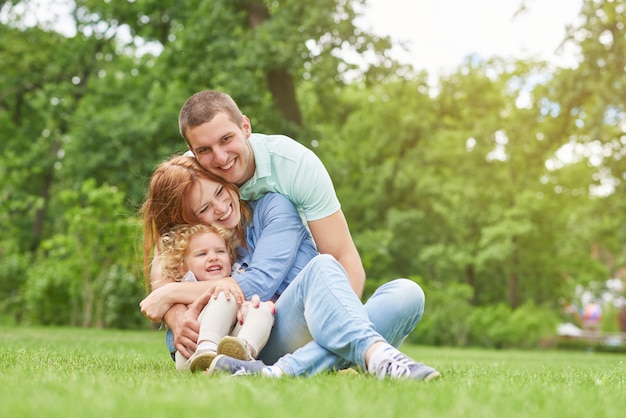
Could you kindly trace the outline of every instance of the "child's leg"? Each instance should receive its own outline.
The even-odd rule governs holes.
[[[243,325],[237,324],[231,334],[246,342],[250,350],[250,355],[254,358],[256,358],[267,342],[274,322],[274,316],[268,303],[261,303],[259,308],[249,308],[244,318]]]
[[[229,334],[236,316],[238,306],[233,297],[229,302],[223,292],[220,292],[217,299],[211,299],[202,311],[198,318],[200,323],[200,329],[197,348],[195,352],[184,366],[194,372],[202,371],[208,369],[211,363],[217,354],[217,343],[225,336]]]
[[[220,292],[217,299],[211,298],[209,302],[202,311],[198,318],[200,324],[200,328],[198,342],[198,349],[200,349],[200,345],[204,343],[213,343],[215,347],[221,338],[229,334],[232,328],[232,325],[236,317],[238,306],[233,297],[229,302],[224,293]]]

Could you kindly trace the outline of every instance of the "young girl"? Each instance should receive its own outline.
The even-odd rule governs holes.
[[[177,351],[176,359],[177,369],[189,369],[193,372],[206,370],[218,353],[245,360],[254,359],[267,342],[274,320],[274,302],[265,302],[257,309],[249,309],[250,304],[259,305],[258,297],[239,306],[231,296],[221,291],[216,299],[211,299],[199,316],[200,330],[197,349],[188,361]],[[183,224],[175,226],[163,235],[157,243],[157,252],[162,270],[162,280],[166,282],[190,282],[216,280],[238,274],[232,271],[232,261],[236,259],[236,249],[239,242],[231,231],[216,226],[200,224],[194,225]]]

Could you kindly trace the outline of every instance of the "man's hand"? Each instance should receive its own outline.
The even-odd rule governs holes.
[[[197,342],[199,335],[200,324],[197,318],[199,313],[194,309],[188,309],[185,305],[177,304],[172,307],[165,316],[167,324],[174,336],[174,343],[176,348],[185,358],[189,358],[195,351],[197,347]]]

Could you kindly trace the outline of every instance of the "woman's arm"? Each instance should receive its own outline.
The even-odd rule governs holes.
[[[141,311],[146,317],[154,322],[162,322],[166,313],[174,306],[178,304],[189,305],[205,292],[217,296],[221,291],[225,292],[228,300],[232,294],[239,305],[245,300],[241,289],[235,280],[229,277],[218,280],[199,282],[188,282],[184,283],[167,281],[162,279],[162,269],[158,250],[155,248],[150,274],[150,279],[152,287],[151,293],[140,302]],[[180,312],[180,308],[176,310]]]
[[[254,207],[253,224],[247,229],[248,257],[244,260],[247,264],[243,273],[234,276],[246,296],[250,297],[256,294],[264,301],[272,298],[283,283],[291,281],[295,275],[294,270],[294,264],[303,245],[308,245],[311,257],[315,255],[312,239],[293,204],[281,194],[269,193],[259,200]]]
[[[146,317],[155,322],[161,322],[166,314],[172,306],[179,304],[188,305],[192,303],[202,294],[207,293],[216,297],[222,290],[226,295],[228,301],[233,296],[237,303],[241,304],[245,299],[242,291],[236,280],[230,277],[224,279],[207,281],[179,283],[180,282],[172,282],[161,286],[152,291],[149,295],[140,302],[141,311]]]

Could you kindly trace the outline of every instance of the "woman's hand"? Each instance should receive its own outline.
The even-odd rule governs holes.
[[[141,312],[149,319],[155,322],[161,322],[166,312],[175,304],[190,304],[197,299],[197,295],[202,295],[206,293],[216,299],[219,292],[224,292],[228,301],[233,297],[238,304],[244,303],[245,299],[243,292],[235,279],[229,277],[223,279],[193,283],[185,283],[171,282],[155,289],[143,300],[140,303]],[[200,293],[202,288],[204,293]]]
[[[170,286],[176,284],[170,283],[153,290],[149,295],[140,302],[140,308],[142,313],[149,319],[154,322],[162,322],[165,314],[171,307],[172,303],[168,297],[171,289]]]
[[[245,297],[239,285],[236,280],[231,277],[226,278],[212,281],[212,285],[199,298],[207,297],[205,304],[207,303],[210,297],[214,297],[212,298],[216,300],[220,292],[224,292],[226,298],[229,302],[233,296],[238,305],[240,305],[245,301]]]
[[[230,301],[233,296],[236,302],[240,305],[245,302],[245,297],[241,289],[236,281],[230,277],[213,281],[209,287],[197,298],[189,306],[189,311],[194,314],[196,318],[198,317],[211,298],[216,299],[221,291],[225,294],[226,299]]]

